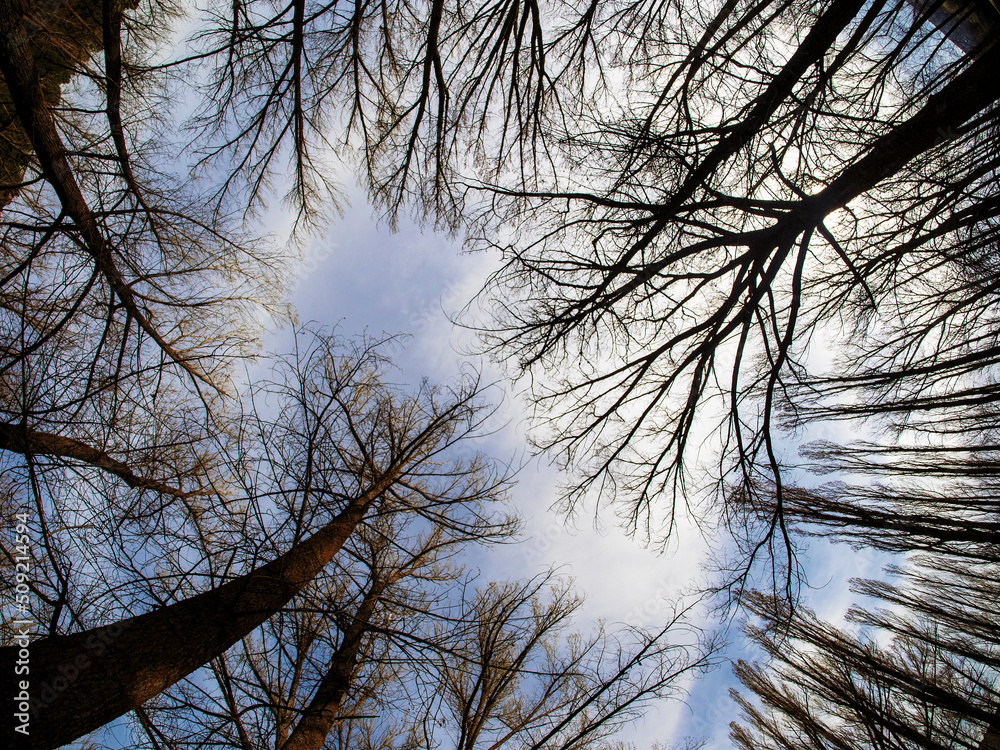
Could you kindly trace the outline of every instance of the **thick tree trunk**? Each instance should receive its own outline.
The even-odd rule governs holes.
[[[25,747],[40,750],[59,747],[94,730],[142,704],[220,654],[279,610],[327,565],[359,523],[374,500],[387,489],[393,478],[384,477],[318,532],[272,562],[218,588],[152,612],[89,631],[33,641],[27,649],[28,674],[17,676],[14,671],[25,652],[17,646],[0,649],[0,682],[8,705],[3,714],[5,747]],[[30,708],[27,736],[16,728],[24,722],[11,715],[10,698],[18,709],[23,679]]]
[[[1000,709],[993,723],[987,729],[979,746],[979,750],[1000,750]]]

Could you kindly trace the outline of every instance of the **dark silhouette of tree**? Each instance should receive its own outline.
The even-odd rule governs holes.
[[[217,476],[214,501],[196,527],[170,526],[158,518],[163,534],[142,534],[142,518],[133,537],[124,529],[74,529],[76,537],[107,535],[109,543],[93,547],[89,559],[72,559],[77,568],[98,570],[105,581],[103,590],[76,580],[67,581],[64,606],[76,615],[65,624],[57,613],[48,614],[59,630],[31,644],[32,747],[58,747],[139,706],[194,670],[216,658],[282,608],[323,570],[376,505],[384,512],[402,509],[459,533],[493,534],[487,519],[454,519],[448,511],[451,506],[476,504],[502,492],[506,482],[481,456],[464,459],[448,453],[452,446],[476,433],[486,415],[474,382],[450,392],[426,386],[410,395],[380,381],[385,360],[372,344],[338,352],[336,339],[319,338],[290,363],[271,389],[281,400],[278,417],[267,422],[251,413],[228,448],[229,475]],[[255,544],[243,532],[284,503],[292,510],[281,525]],[[7,646],[2,653],[7,684],[13,690],[17,647]],[[35,620],[46,620],[45,599],[36,604]],[[52,529],[47,544],[58,545],[60,533]],[[8,720],[5,736],[18,740]]]
[[[978,0],[972,2],[958,3],[952,2],[930,3],[919,0],[910,0],[915,12],[920,13],[939,29],[962,50],[967,53],[975,52],[989,36],[996,32],[997,23],[996,8],[989,3]]]
[[[738,665],[737,674],[756,699],[738,698],[748,725],[734,726],[733,737],[740,747],[856,746],[993,748],[1000,739],[1000,631],[996,625],[998,556],[996,479],[988,433],[971,430],[963,441],[945,430],[930,432],[937,442],[909,447],[860,443],[846,445],[813,444],[806,452],[820,470],[842,469],[864,478],[852,484],[842,481],[811,490],[790,487],[784,495],[784,518],[796,533],[846,542],[858,550],[875,549],[896,555],[885,580],[855,580],[851,589],[877,605],[854,606],[846,615],[861,630],[857,636],[820,622],[807,611],[792,610],[788,603],[756,594],[743,598],[762,622],[747,631],[769,656],[768,665]],[[730,498],[750,527],[774,517],[775,494],[762,489]],[[951,408],[955,426],[963,423],[964,410]]]
[[[30,44],[28,51],[37,69],[40,87],[47,107],[56,108],[61,100],[61,89],[81,67],[88,56],[101,48],[100,18],[101,4],[88,1],[61,0],[37,4],[31,8],[11,7],[12,12],[24,13]],[[4,124],[0,136],[0,163],[2,167],[0,207],[5,206],[19,191],[32,155],[30,140],[18,119],[5,85],[1,104]]]
[[[425,730],[436,733],[439,720],[467,735],[470,748],[482,736],[530,741],[537,747],[576,747],[595,742],[636,717],[649,702],[678,695],[685,675],[708,666],[714,646],[676,639],[685,628],[681,614],[659,631],[559,642],[578,601],[563,588],[545,596],[546,579],[473,591],[452,561],[464,545],[505,541],[517,527],[511,518],[490,508],[508,486],[504,471],[480,455],[459,449],[490,417],[474,382],[450,392],[424,385],[413,395],[387,383],[382,372],[388,364],[376,341],[345,345],[334,337],[299,335],[294,355],[278,363],[274,378],[254,384],[253,409],[217,437],[210,499],[199,507],[197,524],[171,522],[168,510],[123,519],[121,528],[50,530],[53,547],[65,537],[90,544],[88,553],[65,554],[69,576],[60,614],[43,598],[33,603],[32,618],[53,622],[53,633],[31,643],[31,748],[57,748],[132,710],[152,748],[217,736],[238,747],[319,748],[339,731],[381,732],[383,724],[351,729],[342,724],[383,710],[421,719]],[[84,458],[85,462],[127,494],[170,495]],[[18,646],[0,650],[12,691]],[[4,732],[12,743],[22,739],[8,722]]]
[[[67,140],[72,123],[60,122],[42,87],[39,68],[32,54],[32,39],[44,35],[32,34],[19,2],[0,7],[3,46],[0,50],[0,67],[17,119],[28,136],[42,191],[25,197],[26,202],[44,201],[20,222],[18,209],[9,205],[5,217],[12,230],[9,284],[21,277],[33,287],[40,279],[30,277],[31,261],[45,250],[71,252],[94,270],[74,296],[53,299],[66,306],[56,312],[22,310],[21,316],[44,341],[52,338],[95,302],[105,309],[103,338],[109,338],[120,316],[125,318],[119,338],[127,331],[150,346],[197,383],[219,389],[226,385],[212,378],[212,349],[218,354],[227,347],[209,337],[208,350],[188,352],[184,324],[205,334],[206,329],[190,311],[198,308],[207,321],[213,317],[210,311],[233,297],[199,299],[196,283],[186,283],[183,306],[175,297],[180,282],[200,279],[207,288],[211,276],[237,270],[239,258],[253,253],[227,240],[219,222],[207,220],[181,191],[155,195],[155,187],[136,194],[133,168],[123,153],[108,157],[121,165],[121,174],[104,168],[105,155]],[[15,348],[9,367],[42,344],[37,340],[22,354]],[[120,121],[111,122],[112,136],[120,129]],[[17,257],[22,244],[26,258]],[[166,318],[162,323],[153,323],[157,316]],[[154,195],[163,205],[153,206]],[[113,137],[120,147],[123,138]],[[170,328],[160,328],[169,319]]]
[[[900,487],[875,483],[852,485],[839,482],[814,491],[788,487],[784,496],[783,512],[790,526],[803,535],[849,541],[855,548],[869,548],[899,554],[921,551],[975,561],[996,561],[998,557],[997,536],[999,519],[997,497],[988,485],[969,482],[954,482],[935,490],[914,483]],[[749,510],[746,525],[751,527],[763,517],[769,519],[775,511],[773,505],[758,503],[765,495],[757,494],[754,510]]]
[[[583,166],[574,173],[575,189],[495,191],[504,221],[531,213],[529,228],[496,243],[509,260],[491,283],[499,327],[492,334],[497,353],[535,377],[540,445],[579,469],[579,480],[566,491],[568,504],[593,487],[608,499],[619,497],[631,528],[671,533],[680,501],[692,495],[690,446],[711,434],[709,414],[723,413],[716,434],[723,458],[721,486],[737,484],[748,494],[764,483],[776,493],[775,515],[751,554],[791,548],[782,513],[785,493],[777,418],[803,419],[796,396],[814,396],[803,355],[843,319],[874,349],[906,369],[908,347],[944,359],[950,350],[934,348],[897,305],[927,306],[921,292],[949,296],[948,272],[994,242],[996,92],[980,78],[996,64],[996,49],[958,58],[906,16],[906,6],[832,3],[787,24],[790,47],[772,66],[758,51],[780,23],[758,8],[753,16],[727,7],[685,56],[649,76],[657,82],[645,106],[569,138]],[[899,345],[867,326],[882,318],[899,322]],[[883,361],[861,360],[874,381],[887,371]]]
[[[113,300],[103,335],[109,346],[131,334],[198,384],[224,385],[225,346],[206,339],[204,319],[176,321],[160,286],[135,294],[154,274],[122,266],[126,258],[163,256],[178,225],[228,237],[224,216],[255,211],[286,163],[290,163],[289,198],[307,222],[336,191],[324,163],[338,148],[359,153],[370,189],[394,212],[406,206],[452,224],[470,207],[470,190],[487,199],[479,219],[510,261],[495,278],[495,351],[523,369],[559,367],[588,356],[591,364],[563,381],[539,378],[540,442],[583,472],[567,499],[597,484],[624,497],[631,525],[652,521],[651,497],[670,497],[660,520],[668,533],[690,469],[688,445],[707,399],[726,403],[724,476],[752,488],[760,478],[783,484],[771,429],[778,404],[801,377],[805,343],[840,311],[854,315],[860,326],[874,314],[891,317],[896,292],[925,283],[973,232],[982,248],[993,236],[994,91],[990,8],[953,12],[929,5],[832,0],[809,9],[782,1],[688,7],[631,2],[612,8],[532,3],[479,4],[454,10],[441,3],[342,6],[299,2],[277,9],[244,2],[219,9],[187,58],[149,66],[148,38],[165,11],[110,6],[101,15],[103,67],[85,73],[105,87],[106,152],[62,143],[70,134],[41,94],[23,18],[10,6],[6,76],[18,118],[28,125],[39,176],[57,196],[59,209],[44,226],[32,219],[29,237],[52,231],[65,218],[93,272],[77,302],[98,291]],[[149,169],[122,121],[122,90],[131,81],[208,65],[192,148],[216,179],[208,211],[204,195],[184,198]],[[265,257],[235,241],[228,251],[206,259],[193,274]],[[114,212],[94,211],[93,174],[123,202]],[[962,55],[935,29],[943,11],[964,33]],[[230,302],[209,296],[198,303],[201,311]],[[127,254],[119,246],[125,237],[144,252]],[[91,172],[94,163],[111,163],[113,175]],[[153,318],[185,334],[168,338]],[[66,325],[42,316],[38,330]],[[609,117],[597,118],[598,105],[613,103]],[[776,517],[772,537],[788,542]],[[124,233],[119,216],[140,222]]]
[[[995,564],[976,571],[950,569],[947,576],[919,567],[907,576],[917,581],[917,591],[909,592],[884,582],[865,582],[860,589],[890,603],[921,601],[928,595],[946,593],[948,605],[956,607],[945,613],[933,605],[913,608],[910,612],[852,610],[848,617],[893,634],[889,645],[880,645],[869,635],[859,637],[821,622],[805,609],[790,614],[781,601],[758,595],[749,597],[749,608],[763,622],[748,629],[749,634],[763,649],[769,660],[767,667],[740,662],[734,670],[755,700],[733,693],[743,712],[746,724],[733,723],[732,738],[739,748],[844,748],[862,746],[885,748],[988,748],[996,745],[1000,698],[997,688],[997,641],[995,624],[981,625],[996,604]],[[986,584],[984,574],[995,579]]]
[[[996,66],[988,7],[950,15],[973,45],[960,53],[934,26],[942,10],[899,1],[832,0],[813,7],[781,0],[683,7],[633,2],[618,6],[499,3],[451,9],[442,3],[341,6],[300,2],[278,9],[252,3],[227,4],[198,30],[190,56],[150,66],[150,36],[166,11],[109,6],[101,15],[104,65],[85,73],[105,89],[106,152],[63,145],[71,133],[38,93],[36,66],[21,43],[10,46],[5,73],[19,120],[29,123],[40,177],[56,195],[59,208],[43,227],[33,218],[27,237],[46,236],[63,219],[71,222],[83,274],[59,301],[74,314],[44,315],[34,324],[41,332],[69,324],[93,293],[113,301],[92,316],[93,336],[112,349],[162,356],[199,391],[206,382],[222,388],[240,337],[222,344],[208,336],[210,316],[173,320],[186,305],[169,305],[159,284],[135,297],[153,272],[121,266],[125,258],[168,256],[169,236],[191,226],[227,242],[226,216],[254,214],[285,165],[290,163],[289,198],[307,224],[336,191],[324,163],[336,153],[359,153],[368,185],[393,213],[405,206],[453,225],[478,202],[483,243],[500,247],[509,261],[489,286],[496,316],[488,325],[495,352],[522,369],[566,374],[537,378],[538,442],[581,470],[566,503],[595,486],[622,498],[628,524],[669,533],[693,469],[689,448],[709,400],[724,404],[722,477],[752,490],[760,481],[776,483],[781,508],[781,460],[772,429],[777,412],[803,378],[805,345],[843,312],[862,330],[874,316],[891,320],[902,289],[914,294],[947,264],[966,264],[994,240],[995,91],[990,73]],[[153,170],[121,120],[123,86],[168,73],[190,77],[197,66],[209,69],[189,151],[215,180],[209,194],[184,196]],[[267,254],[234,240],[227,251],[205,258],[185,283],[238,264],[267,262]],[[95,212],[94,163],[112,166],[99,192],[120,195],[121,209]],[[778,512],[761,548],[776,552],[790,543]],[[925,339],[916,333],[897,342],[873,344],[888,357]],[[232,310],[233,298],[205,296],[197,309]],[[109,376],[127,382],[144,367],[139,359],[130,370],[116,364]],[[8,36],[26,39],[23,20],[12,6]],[[118,228],[122,216],[138,222],[139,232]],[[154,317],[184,336],[165,337]],[[143,252],[121,252],[123,238]]]
[[[596,24],[600,12],[596,2],[570,6],[541,2],[479,2],[471,4],[398,0],[388,3],[357,2],[349,6],[303,0],[278,8],[254,2],[218,7],[211,27],[199,33],[197,52],[179,63],[213,67],[195,123],[201,127],[205,164],[216,165],[224,174],[217,198],[235,197],[240,205],[258,206],[268,182],[286,169],[291,176],[288,197],[304,219],[312,218],[336,189],[323,165],[333,151],[354,151],[371,192],[393,213],[407,208],[455,227],[465,204],[461,179],[473,159],[491,175],[514,171],[527,184],[535,183],[535,171],[550,172],[556,159],[549,149],[551,123],[566,118],[569,100],[586,96],[592,84],[602,85],[604,73]]]

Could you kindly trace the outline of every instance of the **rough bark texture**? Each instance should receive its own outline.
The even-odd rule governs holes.
[[[94,52],[101,48],[100,19],[101,5],[90,0],[41,0],[26,8],[16,5],[3,11],[22,17],[26,30],[27,50],[39,72],[40,84],[48,107],[57,105],[61,97],[61,86],[70,80],[75,70]],[[31,140],[21,124],[4,80],[0,80],[0,209],[16,195],[32,156]]]
[[[364,516],[373,501],[386,489],[391,480],[383,478],[317,533],[272,562],[222,586],[173,605],[110,625],[70,635],[41,639],[30,644],[30,698],[32,707],[29,738],[15,732],[10,707],[3,713],[5,747],[26,747],[36,750],[56,748],[89,733],[142,704],[220,654],[279,610],[327,565]],[[18,694],[15,672],[18,646],[0,648],[0,682],[8,699]]]

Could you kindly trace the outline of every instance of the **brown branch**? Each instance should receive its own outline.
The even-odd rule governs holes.
[[[116,265],[110,245],[102,234],[77,182],[49,106],[45,99],[23,19],[24,11],[22,0],[0,0],[0,67],[19,118],[30,140],[46,180],[52,185],[67,215],[71,217],[79,230],[85,248],[125,309],[159,347],[167,357],[195,378],[219,390],[215,384],[159,333],[147,314],[142,310],[129,285]]]
[[[128,465],[111,457],[108,453],[76,439],[54,434],[37,431],[27,427],[0,422],[0,449],[27,455],[31,454],[73,459],[102,470],[119,478],[129,486],[138,489],[148,489],[180,498],[188,497],[195,493],[183,491],[158,480],[137,475]]]

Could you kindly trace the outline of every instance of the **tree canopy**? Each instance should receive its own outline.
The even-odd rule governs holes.
[[[397,388],[383,377],[387,359],[370,341],[348,345],[317,333],[263,382],[244,383],[239,369],[254,358],[261,331],[280,317],[297,241],[324,224],[339,203],[335,163],[350,164],[391,222],[403,211],[455,231],[501,260],[464,323],[480,328],[482,346],[527,385],[535,444],[568,470],[561,509],[572,513],[586,496],[614,509],[630,531],[664,544],[690,519],[730,535],[738,558],[720,586],[764,624],[747,629],[773,663],[736,669],[759,702],[738,698],[752,727],[733,730],[737,745],[987,747],[998,738],[990,585],[996,557],[998,144],[997,9],[989,2],[818,0],[357,2],[239,0],[184,9],[160,0],[0,1],[0,256],[0,508],[19,536],[5,551],[5,608],[26,597],[44,636],[32,644],[33,746],[54,748],[130,710],[150,747],[211,742],[247,747],[425,747],[457,738],[458,746],[584,747],[710,661],[704,652],[669,644],[683,618],[631,637],[560,640],[573,596],[536,580],[477,588],[450,565],[451,549],[508,539],[514,523],[485,509],[507,490],[501,465],[454,451],[483,427],[479,386]],[[894,640],[885,647],[827,625],[794,606],[798,539],[817,534],[899,555],[901,584],[867,580],[857,590],[904,612],[859,607],[850,616]],[[811,442],[795,460],[788,435],[835,422],[871,425],[868,442]],[[288,247],[263,236],[262,218],[281,197],[293,218]],[[17,644],[2,650],[5,688],[17,695]],[[803,465],[841,479],[820,489],[799,487]],[[17,566],[32,540],[31,580]],[[947,611],[921,602],[959,596]]]

